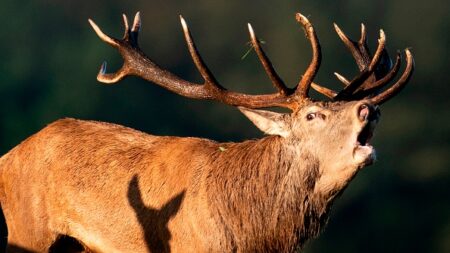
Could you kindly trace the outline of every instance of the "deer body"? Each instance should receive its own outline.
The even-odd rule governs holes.
[[[70,247],[74,251],[107,252],[292,252],[302,247],[307,240],[317,235],[326,221],[329,209],[334,199],[348,184],[360,169],[372,163],[376,154],[369,142],[379,117],[378,106],[398,93],[410,78],[414,65],[411,53],[406,49],[406,70],[391,88],[383,90],[399,70],[400,54],[393,66],[385,48],[385,36],[381,30],[378,46],[373,57],[369,54],[363,25],[360,41],[352,42],[336,25],[336,31],[352,53],[361,71],[359,75],[350,81],[337,74],[346,87],[339,94],[312,82],[321,61],[320,45],[309,19],[298,13],[296,17],[305,30],[313,51],[311,63],[295,88],[287,88],[262,50],[250,24],[249,29],[253,47],[277,91],[273,94],[251,95],[228,91],[217,82],[198,53],[185,21],[181,18],[184,33],[192,59],[206,83],[196,84],[183,80],[152,62],[140,49],[137,43],[141,22],[138,12],[131,29],[124,15],[125,35],[121,41],[105,35],[91,19],[91,25],[102,40],[118,49],[124,59],[124,64],[118,72],[108,74],[104,63],[97,77],[100,82],[114,83],[128,75],[140,76],[183,96],[201,99],[213,99],[236,107],[269,137],[237,143],[218,143],[207,139],[152,136],[124,127],[106,123],[68,119],[57,121],[23,142],[0,159],[0,201],[8,226],[8,252],[17,252],[18,247],[39,252],[65,250]],[[310,87],[331,98],[329,102],[314,101],[307,96]],[[292,113],[279,113],[254,109],[275,106],[290,109]]]
[[[104,252],[159,252],[165,251],[180,252],[260,251],[264,249],[279,251],[291,251],[302,241],[317,233],[325,220],[331,197],[315,193],[315,184],[320,175],[320,165],[317,158],[307,152],[297,156],[277,135],[241,143],[217,143],[206,139],[151,136],[125,127],[103,123],[65,119],[53,123],[18,146],[0,160],[1,179],[14,179],[3,181],[2,207],[7,218],[10,238],[31,243],[25,247],[38,251],[45,251],[58,235],[68,235],[77,239],[93,251]]]

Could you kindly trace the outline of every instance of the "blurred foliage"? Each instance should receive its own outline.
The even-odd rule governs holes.
[[[378,151],[379,161],[359,174],[335,205],[329,224],[322,235],[307,245],[305,252],[450,252],[450,194],[449,131],[450,127],[449,102],[449,68],[450,23],[447,15],[450,11],[448,1],[440,0],[420,1],[416,0],[368,1],[345,0],[327,1],[224,1],[195,0],[191,1],[132,1],[104,0],[96,1],[54,0],[24,1],[2,0],[0,4],[0,19],[2,26],[0,37],[0,152],[3,154],[29,136],[58,118],[71,117],[112,122],[160,135],[198,136],[224,141],[235,141],[262,136],[235,108],[213,102],[188,100],[137,78],[129,78],[112,87],[98,84],[95,77],[101,62],[107,58],[111,70],[120,67],[121,60],[119,54],[98,39],[86,21],[90,16],[109,34],[120,37],[122,33],[121,13],[125,13],[132,17],[137,10],[142,11],[143,27],[140,38],[141,47],[154,60],[183,78],[200,81],[187,52],[178,19],[180,13],[186,18],[203,56],[220,82],[229,89],[254,93],[271,91],[271,85],[253,53],[241,60],[248,48],[247,22],[251,22],[279,73],[293,86],[309,62],[311,51],[303,32],[294,19],[294,13],[300,11],[310,17],[315,26],[323,47],[323,63],[316,81],[335,89],[340,88],[332,74],[335,70],[349,77],[355,76],[357,69],[351,57],[333,31],[332,23],[337,22],[350,36],[359,37],[359,23],[364,22],[368,28],[370,45],[374,47],[379,27],[385,30],[391,55],[398,49],[411,47],[416,61],[416,71],[408,87],[396,98],[383,106],[382,118],[374,143]]]

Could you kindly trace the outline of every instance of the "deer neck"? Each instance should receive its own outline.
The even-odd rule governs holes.
[[[207,185],[214,188],[210,197],[213,206],[217,206],[217,210],[225,226],[233,232],[236,243],[248,249],[257,251],[257,247],[268,247],[283,251],[291,249],[277,247],[295,247],[318,233],[325,222],[332,199],[314,190],[321,171],[319,160],[306,150],[293,149],[291,145],[282,138],[277,136],[270,136],[259,140],[248,141],[241,143],[224,144],[213,158],[216,165],[217,170],[211,172],[210,179],[214,181]],[[259,245],[253,245],[245,238],[252,238],[253,243],[259,241]]]

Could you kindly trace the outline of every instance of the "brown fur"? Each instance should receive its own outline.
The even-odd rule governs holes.
[[[7,222],[9,234],[8,243],[41,252],[47,251],[56,239],[68,235],[95,252],[291,252],[319,233],[326,220],[332,202],[338,192],[343,189],[361,166],[360,162],[335,161],[331,159],[342,159],[334,149],[342,149],[356,125],[356,103],[348,103],[345,107],[319,106],[332,127],[320,122],[302,122],[306,109],[293,116],[290,122],[292,137],[271,136],[239,143],[217,143],[207,139],[151,136],[129,128],[106,123],[68,119],[57,121],[26,140],[0,159],[0,198]],[[329,138],[328,134],[335,137],[326,147],[317,141],[321,138]],[[330,130],[319,130],[323,126]],[[298,123],[303,127],[296,129]]]

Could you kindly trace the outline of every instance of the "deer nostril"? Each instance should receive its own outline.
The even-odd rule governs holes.
[[[370,110],[369,106],[367,104],[363,104],[359,106],[358,111],[358,117],[361,121],[365,121],[367,120],[369,116]]]

